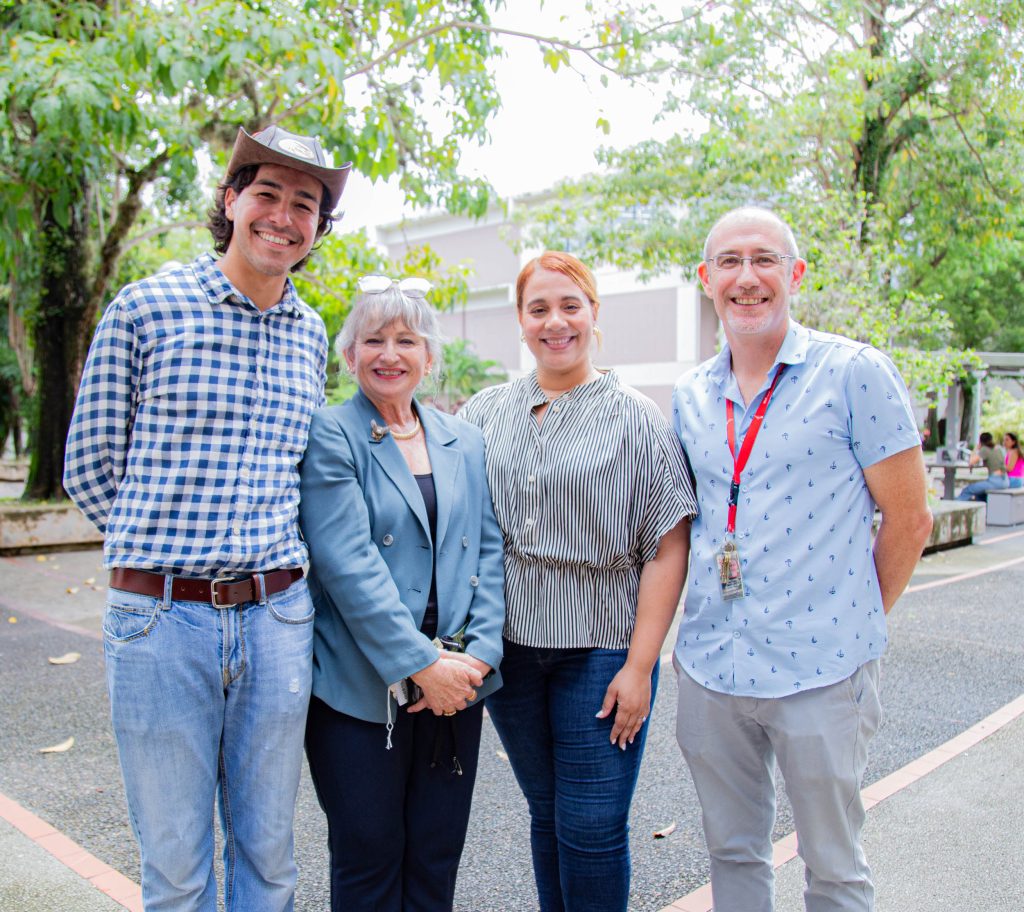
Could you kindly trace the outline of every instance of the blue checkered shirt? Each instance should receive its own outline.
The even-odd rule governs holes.
[[[234,288],[208,254],[190,264],[126,286],[108,306],[90,348],[67,441],[64,484],[72,500],[105,535],[105,566],[138,568],[199,578],[301,566],[308,557],[296,524],[299,495],[298,465],[304,453],[311,413],[323,404],[327,346],[325,326],[315,311],[301,301],[289,280],[281,301],[264,313]]]

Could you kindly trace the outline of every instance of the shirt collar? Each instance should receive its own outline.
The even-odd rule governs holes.
[[[209,299],[219,303],[229,299],[252,304],[250,299],[234,287],[218,266],[218,261],[209,253],[199,256],[192,264],[192,269],[197,281]],[[280,312],[295,315],[301,315],[300,299],[289,276],[285,284],[284,292],[281,299],[273,308]]]
[[[584,401],[592,396],[598,395],[602,392],[619,386],[619,380],[614,370],[600,370],[600,376],[591,382],[580,384],[559,397],[559,401],[564,402]],[[530,408],[545,404],[551,401],[547,395],[540,387],[537,378],[537,372],[535,368],[525,379]]]
[[[806,361],[810,337],[810,330],[790,318],[788,328],[769,374],[772,376],[780,363],[791,365],[802,363]],[[722,350],[712,361],[708,369],[708,376],[710,380],[720,386],[727,382],[731,374],[731,352],[727,342]]]

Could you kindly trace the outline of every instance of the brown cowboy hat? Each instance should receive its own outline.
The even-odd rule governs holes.
[[[328,167],[324,149],[317,138],[300,136],[289,132],[278,126],[271,126],[252,135],[240,127],[227,170],[228,177],[232,176],[241,168],[248,165],[277,164],[307,173],[317,178],[328,191],[330,208],[334,210],[338,204],[352,166],[351,161],[339,168]]]

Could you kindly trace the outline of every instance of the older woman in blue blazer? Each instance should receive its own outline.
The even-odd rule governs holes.
[[[482,725],[482,698],[497,688],[504,616],[502,538],[493,513],[486,478],[482,434],[470,424],[414,402],[412,393],[440,358],[440,335],[435,315],[424,299],[428,283],[375,276],[361,280],[362,292],[336,342],[360,388],[344,405],[322,409],[314,416],[302,471],[300,522],[311,553],[310,588],[315,606],[313,694],[307,725],[306,746],[313,782],[329,823],[332,910],[403,912],[452,909],[457,869],[466,834]],[[456,639],[463,652],[438,648]]]

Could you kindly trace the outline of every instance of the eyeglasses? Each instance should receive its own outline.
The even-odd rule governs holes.
[[[732,271],[740,269],[745,261],[749,261],[753,269],[759,271],[768,271],[778,268],[787,260],[795,259],[795,256],[771,252],[763,252],[750,256],[740,256],[733,254],[720,254],[710,258],[706,261],[713,265],[716,270],[723,271]]]
[[[429,280],[419,277],[408,277],[398,280],[392,278],[388,276],[377,274],[371,274],[357,279],[357,286],[362,294],[380,294],[390,289],[393,285],[398,287],[399,291],[408,296],[422,298],[433,288],[432,284]]]

